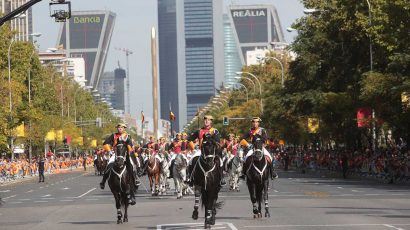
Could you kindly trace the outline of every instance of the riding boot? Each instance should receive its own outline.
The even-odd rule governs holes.
[[[134,172],[135,184],[137,187],[140,186],[141,183],[139,177],[138,178],[138,173],[136,172]]]
[[[172,160],[169,168],[169,175],[168,179],[173,178],[173,169],[175,160]]]
[[[273,164],[269,164],[270,174],[271,176],[271,180],[273,180],[277,178],[278,178],[278,176],[274,169],[274,168]]]
[[[247,167],[246,169],[245,164],[245,162],[242,167],[242,174],[238,177],[241,179],[245,180],[246,176]]]
[[[100,183],[100,188],[103,189],[105,188],[105,183],[109,176],[113,163],[109,163],[111,164],[108,164],[103,176],[102,181]]]

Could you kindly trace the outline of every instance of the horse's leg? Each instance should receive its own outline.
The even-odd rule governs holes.
[[[160,173],[161,172],[157,172],[155,175],[155,195],[157,196],[159,193],[159,185],[160,179],[159,181]]]
[[[198,211],[200,199],[201,193],[199,188],[197,187],[199,186],[194,186],[195,201],[194,206],[194,210],[192,216],[193,219],[196,220],[198,219]]]
[[[268,198],[268,193],[269,183],[269,179],[266,179],[264,183],[263,193],[265,205],[265,217],[270,217],[269,209]]]
[[[214,205],[214,200],[212,196],[212,191],[203,191],[204,194],[201,195],[204,197],[205,194],[205,200],[204,198],[203,201],[205,204],[205,229],[208,228],[210,229],[212,224],[212,218]]]
[[[251,182],[248,180],[247,181],[247,186],[249,191],[251,202],[252,202],[254,218],[256,218],[258,214],[258,210],[256,204],[256,196],[255,185]]]
[[[124,201],[124,215],[123,222],[128,222],[128,206],[129,208],[128,199],[126,198],[122,200]]]
[[[149,177],[149,181],[151,193],[153,194],[154,190],[153,192],[153,175],[151,175],[147,176]]]
[[[116,204],[117,212],[117,224],[121,224],[122,223],[122,219],[121,204],[121,198],[122,198],[120,194],[119,193],[115,193],[114,196]]]
[[[261,185],[256,186],[256,198],[258,205],[258,218],[261,218],[262,216],[261,212],[262,204],[263,186],[264,188],[263,184],[259,184]]]
[[[174,174],[174,178],[176,178],[176,182],[177,186],[176,188],[177,192],[177,199],[181,199],[182,197],[182,183],[180,178],[179,175]]]

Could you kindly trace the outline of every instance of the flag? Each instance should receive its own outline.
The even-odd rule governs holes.
[[[170,117],[170,121],[175,121],[176,117],[174,113],[171,111],[170,110],[170,115],[169,115]]]
[[[23,137],[25,136],[24,121],[21,125],[17,126],[15,130],[17,138],[18,137]]]
[[[54,141],[56,137],[56,132],[55,134],[54,130],[49,130],[51,131],[47,132],[45,139],[48,141]]]
[[[57,130],[56,135],[57,142],[58,141],[63,141],[63,130]]]
[[[403,110],[406,110],[410,108],[410,94],[406,92],[402,92],[401,97],[401,101],[403,106]]]
[[[371,115],[371,109],[369,108],[360,108],[358,109],[357,110],[357,125],[359,128],[366,127],[370,127]]]
[[[144,113],[142,110],[141,112],[141,123],[143,126],[145,119]]]
[[[308,129],[309,133],[317,133],[317,132],[319,128],[319,119],[317,118],[308,118]]]
[[[97,140],[95,139],[94,138],[91,142],[90,146],[94,148],[98,147],[97,146]]]

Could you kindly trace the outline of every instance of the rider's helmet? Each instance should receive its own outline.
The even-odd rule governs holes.
[[[127,128],[126,124],[124,123],[118,123],[116,126],[116,128],[123,127],[123,128]]]
[[[212,119],[214,119],[212,115],[205,115],[204,118],[204,120],[208,119],[212,121],[214,120]]]
[[[255,121],[258,122],[262,122],[261,118],[259,117],[254,117],[250,120],[253,122]]]

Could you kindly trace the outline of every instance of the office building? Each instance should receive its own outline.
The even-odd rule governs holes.
[[[15,40],[20,41],[31,41],[32,38],[29,35],[33,33],[33,28],[32,11],[30,7],[27,11],[19,15],[14,19],[8,22],[12,30],[16,31],[17,33],[15,36]],[[14,10],[29,1],[27,0],[0,0],[0,15],[4,15]]]
[[[57,47],[65,49],[67,57],[82,57],[85,62],[85,76],[87,85],[97,88],[99,80],[103,73],[107,55],[114,26],[116,15],[109,11],[73,11],[71,18],[64,23],[62,23],[57,41]]]
[[[246,65],[247,51],[258,49],[267,49],[271,47],[271,42],[277,42],[282,43],[285,41],[280,22],[276,9],[273,5],[230,5],[228,15],[232,27],[232,31],[236,42],[237,48],[242,65]]]
[[[113,71],[109,72],[104,72],[104,73],[99,82],[98,91],[102,98],[104,98],[111,106],[114,110],[123,111],[120,113],[124,114],[125,110],[125,99],[124,88],[125,90],[124,84],[126,76],[126,72],[123,68],[118,68]]]
[[[223,21],[223,1],[217,0],[158,0],[158,17],[159,57],[160,91],[161,118],[167,120],[169,117],[170,106],[172,111],[176,116],[176,121],[173,128],[178,131],[186,124],[187,120],[192,118],[195,114],[198,108],[204,106],[215,93],[215,88],[219,88],[222,84],[224,80]]]

